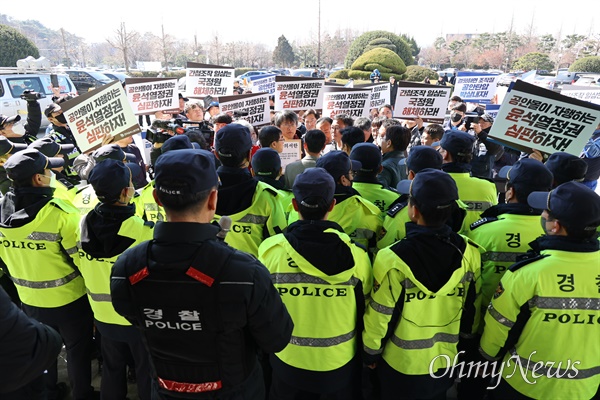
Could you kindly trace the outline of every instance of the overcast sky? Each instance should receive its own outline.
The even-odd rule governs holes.
[[[135,30],[141,33],[150,32],[159,35],[163,24],[166,33],[180,39],[192,40],[196,34],[199,42],[207,42],[217,34],[223,42],[236,41],[262,42],[271,49],[276,45],[278,37],[283,34],[290,41],[310,41],[318,31],[319,0],[281,1],[258,1],[254,3],[248,0],[195,1],[191,0],[171,1],[152,1],[108,0],[97,1],[65,0],[58,2],[31,0],[27,2],[13,1],[2,1],[0,12],[18,20],[36,19],[51,29],[64,28],[75,35],[85,38],[89,43],[102,42],[113,36],[120,23],[125,22],[128,30]],[[550,1],[507,0],[478,2],[459,2],[447,0],[409,1],[393,1],[321,0],[321,31],[333,33],[338,29],[355,29],[360,32],[379,29],[413,36],[421,47],[430,46],[437,37],[453,33],[475,33],[508,31],[512,20],[517,33],[525,33],[533,20],[534,33],[539,35],[548,33],[558,35],[600,33],[593,18],[599,9],[598,0],[580,0],[569,3]]]

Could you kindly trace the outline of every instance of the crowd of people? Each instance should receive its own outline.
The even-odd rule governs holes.
[[[443,399],[454,389],[458,399],[591,399],[600,396],[600,196],[594,192],[600,175],[600,123],[580,155],[515,151],[487,137],[495,120],[482,107],[452,96],[448,105],[449,119],[442,124],[395,118],[392,104],[372,110],[369,118],[354,119],[347,115],[322,116],[319,110],[273,111],[272,124],[258,129],[228,113],[220,113],[218,101],[207,104],[180,96],[180,114],[155,114],[154,121],[182,120],[183,134],[167,124],[151,124],[152,150],[147,160],[130,137],[114,143],[108,134],[100,148],[82,155],[60,107],[67,98],[58,96],[43,112],[52,125],[46,136],[38,138],[42,112],[35,93],[23,93],[29,114],[24,125],[18,116],[0,116],[0,256],[2,271],[0,297],[0,399],[62,399],[67,385],[57,382],[57,357],[64,343],[72,399],[126,400],[128,370],[134,371],[139,399]],[[301,139],[302,157],[283,168],[280,155],[287,140]],[[98,358],[102,375],[99,394],[92,386],[92,358]]]

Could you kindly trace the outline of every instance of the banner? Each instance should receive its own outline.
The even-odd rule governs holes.
[[[157,111],[172,110],[179,112],[179,108],[177,84],[177,79],[163,78],[126,78],[125,83],[125,90],[127,94],[127,98],[135,115],[144,115],[153,114]]]
[[[323,111],[322,115],[332,118],[338,114],[346,114],[354,118],[363,117],[369,117],[369,108],[371,92],[371,88],[350,88],[331,86],[325,86],[323,90]]]
[[[186,95],[190,97],[202,98],[208,95],[215,97],[233,94],[233,84],[235,76],[233,67],[187,62],[186,71]]]
[[[250,83],[250,87],[253,93],[265,92],[271,95],[275,93],[275,80],[276,74],[270,75],[258,75],[254,77],[249,78]]]
[[[550,154],[558,151],[562,151],[579,156],[584,146],[600,121],[600,106],[561,95],[553,91],[544,89],[517,79],[501,106],[496,119],[490,131],[489,136],[500,142],[516,149],[529,152],[533,149]]]
[[[84,153],[100,147],[106,135],[112,136],[117,141],[141,132],[137,119],[132,110],[120,81],[115,81],[99,88],[81,95],[61,104],[61,108],[79,148]]]
[[[269,106],[268,93],[250,93],[252,94],[247,94],[232,96],[223,96],[219,98],[220,103],[219,103],[221,112],[234,113],[232,112],[238,111],[247,113],[247,115],[238,117],[247,121],[254,126],[270,124],[270,110]]]
[[[560,93],[565,96],[578,99],[596,104],[600,104],[600,87],[596,86],[589,86],[567,85],[563,85]]]
[[[489,115],[494,118],[494,121],[496,119],[501,105],[499,104],[490,104],[485,106],[485,113]]]
[[[323,100],[322,93],[324,85],[324,80],[320,78],[290,77],[285,76],[276,76],[275,109],[277,111],[290,110],[294,111],[301,110],[305,110],[309,108],[318,109],[323,109]]]
[[[419,116],[424,122],[440,123],[444,120],[452,88],[450,87],[423,84],[413,82],[399,81],[395,105],[393,114],[395,118],[400,118],[413,119]]]
[[[476,72],[466,72],[458,71],[453,94],[462,97],[463,102],[484,103],[490,103],[495,96],[497,84],[501,75],[493,74],[488,74]]]
[[[371,95],[369,101],[369,110],[374,108],[378,109],[385,104],[391,104],[391,85],[387,82],[378,84],[356,85],[356,88],[371,88]]]
[[[285,172],[285,167],[292,162],[297,161],[301,159],[302,141],[299,139],[294,139],[290,140],[286,140],[284,143],[284,148],[282,153],[280,153],[281,165]]]

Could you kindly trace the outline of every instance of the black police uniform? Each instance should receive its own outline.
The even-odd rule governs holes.
[[[127,250],[115,263],[111,278],[111,295],[115,310],[141,329],[150,352],[157,380],[155,390],[162,399],[190,398],[211,399],[227,399],[234,398],[263,399],[265,394],[261,372],[256,355],[258,349],[268,353],[281,351],[288,344],[293,328],[291,319],[271,281],[267,269],[252,256],[235,250],[215,238],[221,228],[211,224],[179,222],[159,222],[155,228],[153,240]]]

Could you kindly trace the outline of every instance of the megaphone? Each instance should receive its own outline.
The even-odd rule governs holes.
[[[32,70],[49,70],[51,67],[50,61],[45,57],[42,56],[37,59],[36,60],[33,56],[29,56],[24,59],[19,59],[17,62],[17,70],[23,72],[29,69]]]
[[[17,60],[17,69],[20,71],[24,71],[30,68],[30,66],[29,66],[31,61],[35,61],[35,59],[33,56],[29,56],[24,59],[21,59]]]

